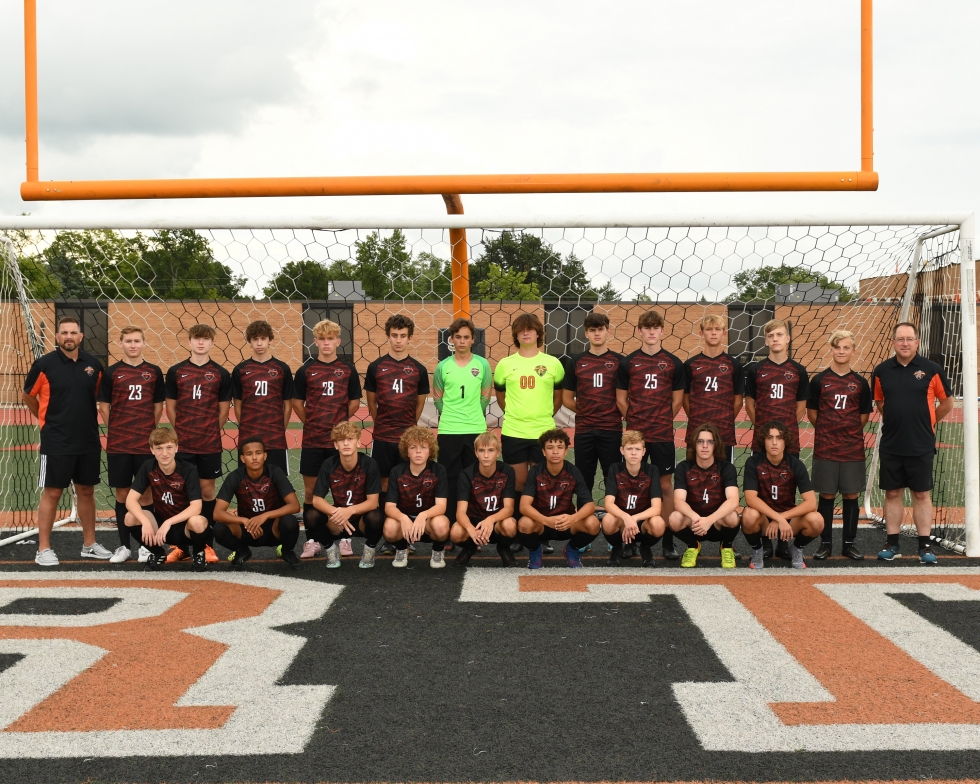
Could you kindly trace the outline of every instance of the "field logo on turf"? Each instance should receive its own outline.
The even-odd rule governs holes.
[[[14,661],[0,673],[0,758],[41,758],[282,754],[303,752],[335,687],[323,685],[277,685],[305,644],[306,638],[280,631],[277,627],[319,619],[342,590],[340,586],[258,574],[202,576],[79,573],[71,576],[23,574],[0,576],[0,654]],[[76,614],[47,614],[45,607],[63,611],[75,601]]]
[[[975,569],[948,568],[924,574],[922,567],[882,570],[822,569],[800,574],[783,572],[721,574],[706,570],[699,574],[655,577],[636,569],[612,575],[607,570],[519,575],[510,570],[468,570],[459,600],[475,602],[605,603],[647,603],[667,595],[679,603],[732,678],[725,682],[678,682],[671,684],[677,704],[705,750],[748,752],[802,751],[980,750],[980,652],[927,618],[955,612],[949,603],[980,602],[980,577]],[[644,644],[642,628],[635,637],[639,655]]]

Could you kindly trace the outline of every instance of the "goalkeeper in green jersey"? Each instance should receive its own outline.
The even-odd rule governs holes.
[[[476,462],[474,443],[476,436],[486,431],[486,411],[490,403],[493,379],[489,363],[484,357],[473,354],[472,349],[476,336],[476,328],[471,320],[459,317],[450,325],[448,338],[455,352],[438,364],[433,376],[433,401],[440,416],[438,426],[438,462],[446,468],[449,484],[449,496],[446,515],[455,523],[457,479],[463,470]]]

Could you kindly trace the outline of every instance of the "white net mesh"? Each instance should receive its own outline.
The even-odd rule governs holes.
[[[37,503],[38,431],[19,396],[34,353],[52,349],[55,319],[66,313],[81,317],[86,349],[108,363],[119,360],[118,331],[130,323],[146,330],[148,360],[166,368],[186,357],[186,328],[198,322],[214,325],[218,334],[213,358],[230,369],[243,359],[244,329],[251,320],[266,319],[277,332],[276,354],[295,370],[311,354],[313,324],[326,317],[342,324],[344,341],[340,350],[364,373],[368,363],[387,350],[383,323],[394,311],[409,314],[417,324],[413,352],[431,371],[448,350],[443,332],[454,318],[449,229],[363,230],[282,229],[117,231],[109,228],[91,231],[9,231],[0,287],[4,360],[0,394],[3,416],[0,450],[0,535],[33,525]],[[891,327],[900,320],[904,301],[911,320],[922,325],[921,352],[944,365],[958,398],[962,392],[957,231],[924,241],[911,289],[907,286],[917,238],[942,227],[916,226],[468,229],[471,314],[479,330],[478,349],[493,365],[512,350],[509,325],[517,312],[535,312],[546,325],[546,352],[565,358],[587,348],[580,324],[592,309],[610,316],[613,351],[630,352],[639,346],[634,326],[644,310],[659,308],[667,322],[664,346],[683,360],[698,350],[697,322],[710,312],[725,316],[729,325],[728,351],[746,364],[766,354],[762,326],[773,317],[791,323],[793,357],[813,374],[829,365],[828,337],[834,329],[849,329],[859,337],[855,370],[865,374],[890,354]],[[939,427],[935,498],[937,535],[953,544],[963,541],[963,423],[960,399],[951,417]],[[743,412],[739,418],[738,468],[749,452],[751,428]],[[866,505],[871,519],[878,519],[882,502],[871,470]],[[295,421],[290,431],[291,465],[297,466],[302,426]],[[97,493],[101,517],[112,517],[112,492],[103,486]],[[226,463],[232,465],[237,424],[230,422],[225,433]],[[878,415],[873,414],[867,428],[868,461],[872,463]],[[802,457],[810,464],[812,428],[802,423]],[[683,411],[676,423],[676,445],[684,443]],[[558,422],[574,429],[574,415],[562,410]],[[435,408],[427,406],[423,423],[436,424]],[[495,407],[487,424],[499,425]]]

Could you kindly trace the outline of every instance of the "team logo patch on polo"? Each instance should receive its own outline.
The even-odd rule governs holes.
[[[918,370],[912,375],[918,380],[923,380],[921,379],[925,378],[926,374],[924,371]]]
[[[0,653],[22,657],[0,673],[0,758],[36,758],[296,754],[303,752],[335,687],[318,685],[276,685],[304,646],[305,640],[276,627],[319,619],[343,589],[339,586],[259,574],[191,576],[79,573],[70,575],[12,574],[0,577],[0,608],[31,600],[102,600],[103,609],[78,615],[0,613]],[[160,666],[161,656],[182,666]],[[248,673],[248,688],[243,689],[242,673]]]
[[[539,365],[534,368],[536,373],[541,377],[545,375],[547,371],[547,367],[543,365]]]
[[[85,366],[84,371],[87,375],[92,376],[94,375],[94,368],[90,366]]]

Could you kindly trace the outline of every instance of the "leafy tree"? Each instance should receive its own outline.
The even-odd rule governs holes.
[[[725,302],[747,302],[761,300],[773,300],[776,296],[776,286],[791,283],[815,283],[824,289],[840,291],[840,302],[848,302],[856,296],[855,292],[849,289],[845,285],[832,281],[827,277],[802,266],[790,266],[782,264],[777,267],[762,267],[737,273],[733,279],[737,289],[736,293],[726,297]]]
[[[527,273],[519,270],[505,271],[497,264],[491,262],[487,273],[487,277],[477,282],[476,286],[477,298],[484,300],[537,300],[541,298],[537,283],[526,283]]]
[[[285,264],[279,273],[264,287],[263,292],[267,298],[276,300],[287,299],[295,299],[324,300],[328,299],[331,280],[335,279],[328,268],[314,260],[305,260],[301,261],[291,261]]]
[[[385,299],[394,296],[405,296],[405,290],[410,288],[410,282],[405,277],[405,273],[412,265],[411,253],[407,246],[406,238],[400,230],[394,230],[390,236],[382,238],[378,232],[372,232],[362,241],[355,242],[355,269],[367,295],[376,299]],[[401,285],[402,292],[398,291],[397,279]]]
[[[162,230],[147,237],[139,233],[131,243],[139,252],[137,267],[148,296],[164,299],[233,299],[240,296],[246,277],[236,277],[229,267],[215,260],[208,241],[195,231],[187,229],[175,230]]]

